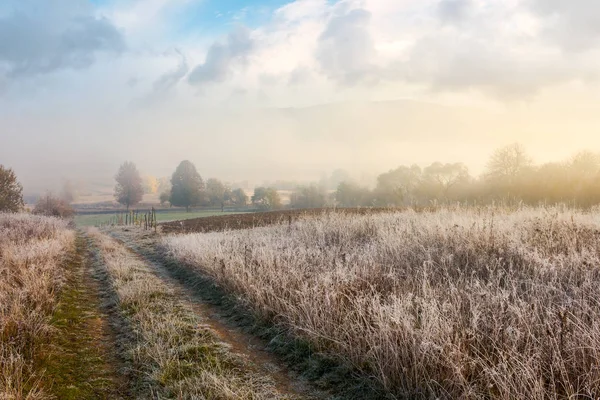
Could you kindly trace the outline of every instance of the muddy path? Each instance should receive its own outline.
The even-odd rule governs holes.
[[[316,386],[288,367],[285,361],[270,351],[266,341],[244,330],[234,321],[235,313],[224,309],[216,304],[214,293],[206,282],[191,282],[186,276],[164,264],[156,253],[156,242],[157,236],[151,233],[127,231],[123,232],[111,231],[110,235],[129,250],[134,256],[152,268],[155,274],[159,277],[182,299],[191,304],[195,312],[203,321],[205,327],[209,329],[234,353],[244,358],[256,366],[266,376],[272,378],[280,392],[289,394],[292,398],[315,399],[332,399],[337,397],[323,389]]]
[[[66,282],[59,296],[59,302],[51,320],[54,330],[48,343],[43,350],[38,360],[39,367],[45,371],[42,385],[58,399],[127,399],[132,398],[129,391],[129,379],[124,371],[126,367],[117,353],[117,335],[109,323],[110,317],[105,306],[106,295],[100,282],[94,276],[93,264],[91,260],[88,240],[81,234],[77,234],[75,250],[66,263]]]

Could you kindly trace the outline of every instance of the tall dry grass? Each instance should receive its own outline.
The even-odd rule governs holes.
[[[67,228],[67,223],[58,219],[20,214],[0,214],[0,399],[42,399],[50,397],[38,386],[40,376],[34,367],[34,362],[39,345],[45,342],[50,332],[49,320],[57,300],[57,293],[63,282],[63,269],[61,264],[68,252],[73,248],[74,232]]]
[[[368,216],[325,215],[293,223],[251,230],[166,237],[163,243],[175,258],[212,276],[218,283],[238,297],[260,317],[313,344],[317,350],[352,364],[355,368],[375,377],[394,398],[432,398],[557,399],[598,398],[600,394],[600,218],[597,214],[559,209],[523,209],[514,211],[491,209],[447,209],[429,213],[402,212]]]

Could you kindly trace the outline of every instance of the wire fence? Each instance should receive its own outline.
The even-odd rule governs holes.
[[[146,230],[152,230],[157,231],[157,220],[156,211],[154,207],[146,211],[132,210],[125,212],[120,212],[114,215],[112,215],[105,221],[97,225],[98,227],[117,226],[133,226],[142,227]]]

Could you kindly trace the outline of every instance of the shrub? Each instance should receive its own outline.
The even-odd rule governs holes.
[[[34,214],[39,215],[49,216],[63,218],[71,218],[75,212],[73,208],[67,201],[47,193],[45,196],[39,199],[34,208],[33,211]]]

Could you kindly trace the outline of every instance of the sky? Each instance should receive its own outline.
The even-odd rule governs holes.
[[[168,177],[182,159],[192,160],[203,177],[217,177],[227,181],[314,180],[341,167],[355,176],[374,176],[403,164],[464,161],[474,174],[481,173],[493,149],[518,141],[524,145],[537,162],[564,159],[581,149],[600,151],[600,84],[600,2],[594,0],[164,0],[3,0],[0,4],[0,163],[14,169],[28,193],[57,188],[64,179],[109,185],[120,162],[133,160],[144,174]]]

